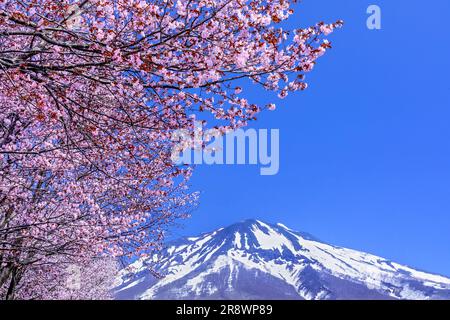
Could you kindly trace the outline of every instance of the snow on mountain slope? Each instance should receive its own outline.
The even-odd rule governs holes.
[[[281,224],[274,225],[255,220],[247,220],[237,224],[195,237],[183,238],[168,244],[167,248],[158,255],[148,259],[138,260],[128,267],[120,271],[117,281],[116,294],[117,299],[450,299],[450,279],[442,276],[426,273],[395,263],[374,255],[323,243],[308,234],[294,231]],[[164,277],[156,279],[149,270],[150,266]]]

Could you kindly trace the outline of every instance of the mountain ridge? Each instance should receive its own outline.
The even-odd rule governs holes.
[[[193,237],[185,237],[169,242],[161,253],[150,258],[138,260],[119,272],[115,294],[118,299],[446,299],[450,298],[450,279],[440,275],[423,272],[368,253],[332,245],[318,239],[308,233],[295,231],[280,223],[272,224],[253,219],[249,219]],[[151,268],[164,275],[162,279],[155,278],[149,270]]]

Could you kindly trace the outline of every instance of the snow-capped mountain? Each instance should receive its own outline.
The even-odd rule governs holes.
[[[157,256],[136,261],[128,267],[120,271],[115,292],[117,299],[450,299],[450,279],[445,277],[416,270],[374,255],[327,244],[316,239],[308,234],[294,231],[281,224],[274,225],[255,220],[247,220],[242,222],[195,237],[183,238],[168,244],[167,248]],[[163,277],[157,278],[150,271],[150,266]]]

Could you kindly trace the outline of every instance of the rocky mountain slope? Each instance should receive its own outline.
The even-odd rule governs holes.
[[[371,254],[326,244],[305,233],[294,231],[281,224],[274,225],[255,220],[248,220],[195,237],[183,238],[168,244],[159,256],[135,261],[132,265],[120,271],[115,292],[117,299],[450,299],[450,279],[445,277],[416,270]],[[157,279],[149,270],[150,265],[164,277]]]

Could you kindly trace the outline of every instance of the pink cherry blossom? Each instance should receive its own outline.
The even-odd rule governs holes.
[[[123,258],[152,253],[161,247],[167,226],[178,219],[188,217],[197,202],[198,195],[187,187],[193,168],[174,164],[170,156],[177,143],[171,140],[172,133],[179,129],[194,134],[193,117],[215,119],[209,125],[224,133],[254,121],[262,108],[244,98],[235,82],[259,85],[283,98],[290,92],[306,89],[304,76],[331,46],[322,37],[342,25],[341,20],[331,24],[319,23],[308,28],[286,31],[279,25],[292,15],[291,0],[192,0],[94,0],[63,1],[49,0],[0,0],[0,239],[0,298],[58,298],[95,297],[95,291],[73,296],[60,292],[52,292],[41,283],[58,284],[62,281],[62,265],[71,264],[89,265],[106,257]],[[273,110],[276,105],[270,103],[268,109]]]

